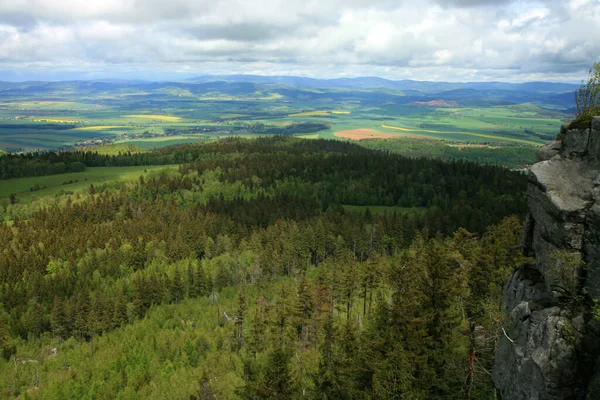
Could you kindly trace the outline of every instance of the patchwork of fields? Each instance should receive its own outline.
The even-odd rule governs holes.
[[[383,89],[298,87],[286,85],[223,82],[195,83],[130,83],[122,84],[79,82],[64,82],[16,89],[0,90],[0,149],[10,152],[67,148],[71,146],[118,142],[135,144],[144,149],[184,143],[192,143],[230,135],[247,136],[270,134],[291,134],[308,138],[349,139],[404,137],[425,137],[451,142],[535,146],[553,138],[562,123],[569,117],[568,108],[570,104],[561,93],[486,91],[484,96],[474,91],[421,92]]]

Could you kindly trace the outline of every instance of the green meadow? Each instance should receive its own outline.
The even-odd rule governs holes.
[[[121,167],[117,168],[113,167],[91,167],[82,172],[77,172],[46,176],[19,178],[1,181],[0,188],[0,202],[8,200],[11,194],[15,194],[17,199],[21,203],[28,203],[36,199],[51,198],[58,194],[63,194],[67,192],[75,192],[83,190],[89,190],[91,184],[96,186],[113,182],[121,182],[135,180],[141,176],[155,171],[166,170],[173,170],[178,167],[171,165],[169,166],[143,166]]]

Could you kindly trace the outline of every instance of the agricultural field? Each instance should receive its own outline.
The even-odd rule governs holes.
[[[109,144],[126,144],[144,150],[187,143],[196,143],[228,136],[253,137],[277,134],[297,136],[308,139],[360,140],[360,144],[399,138],[433,139],[452,146],[476,144],[500,147],[499,153],[510,147],[536,147],[554,138],[560,127],[572,114],[573,100],[564,85],[557,85],[555,90],[521,92],[518,85],[509,90],[455,90],[447,90],[453,86],[428,83],[426,90],[401,89],[396,83],[389,88],[364,87],[358,81],[355,87],[338,87],[327,81],[321,81],[322,87],[302,87],[285,81],[276,83],[221,82],[139,83],[61,82],[43,85],[43,90],[34,84],[0,90],[0,151],[11,152],[64,149],[80,146],[93,146]]]
[[[361,129],[346,130],[335,132],[334,135],[339,138],[348,139],[357,141],[367,139],[378,139],[396,137],[399,135],[382,133],[370,129],[360,128]]]

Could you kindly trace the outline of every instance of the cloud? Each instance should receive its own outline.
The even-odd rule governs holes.
[[[396,79],[477,80],[496,79],[514,81],[536,79],[577,81],[585,76],[589,67],[600,56],[600,3],[596,0],[542,0],[531,2],[507,0],[432,0],[418,3],[406,1],[328,0],[262,0],[259,6],[245,0],[169,0],[0,0],[0,72],[0,78],[41,74],[53,75],[67,71],[94,77],[115,77],[141,71],[154,71],[155,76],[176,76],[180,74],[221,73],[297,74],[323,77],[369,75],[378,75]],[[17,69],[25,71],[21,73],[6,73]]]

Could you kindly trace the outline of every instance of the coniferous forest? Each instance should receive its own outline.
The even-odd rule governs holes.
[[[504,315],[499,312],[503,286],[513,269],[523,261],[518,245],[525,205],[526,176],[502,168],[461,161],[450,162],[404,157],[343,142],[272,137],[250,140],[231,138],[199,145],[186,145],[138,155],[101,156],[89,152],[45,153],[15,157],[16,162],[2,166],[3,177],[42,175],[97,166],[179,164],[178,169],[144,174],[135,182],[97,187],[63,197],[0,226],[0,397],[44,399],[494,399],[490,370]]]

